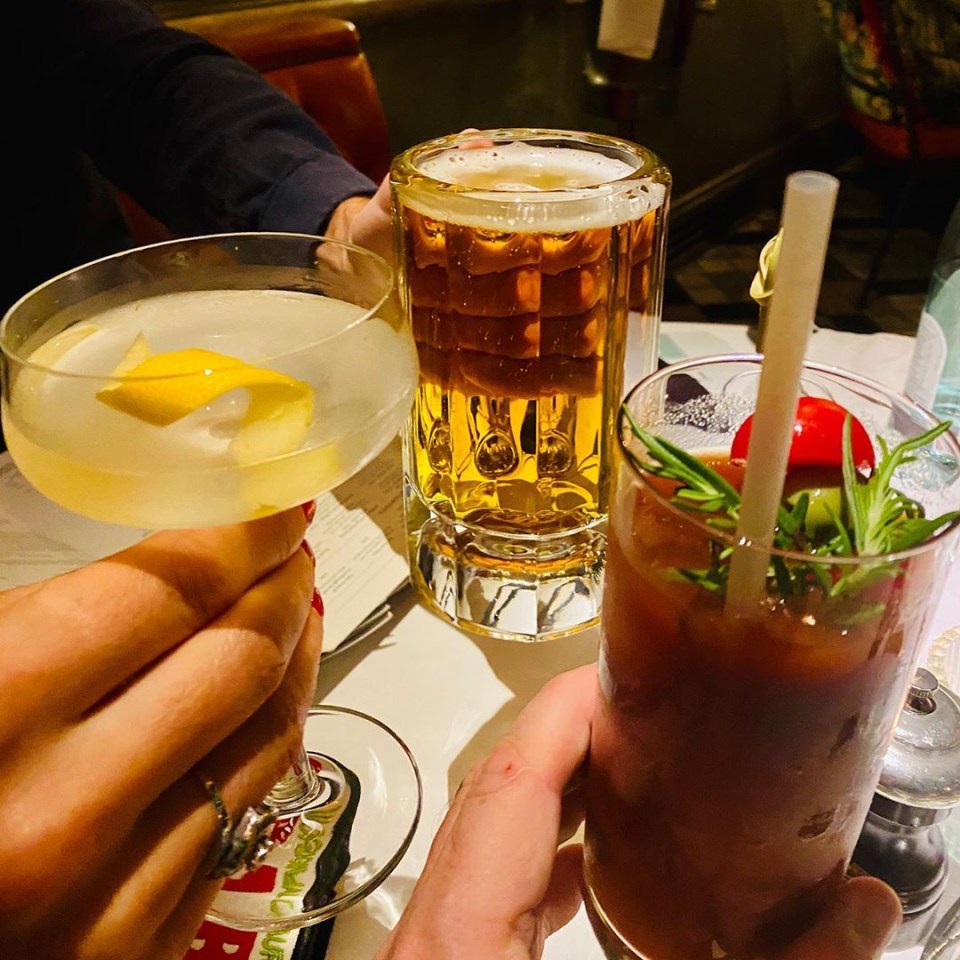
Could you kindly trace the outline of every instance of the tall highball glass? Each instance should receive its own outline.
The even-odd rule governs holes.
[[[411,148],[395,161],[391,174],[402,269],[402,295],[418,346],[421,374],[405,444],[406,518],[412,582],[422,598],[443,617],[482,634],[528,641],[567,635],[597,621],[605,543],[608,473],[627,342],[643,373],[654,369],[661,302],[670,172],[644,147],[606,136],[547,130],[493,130],[448,137]]]
[[[681,508],[671,497],[671,484],[637,467],[654,462],[628,421],[708,462],[736,488],[743,466],[729,460],[731,439],[756,402],[760,357],[729,355],[677,363],[645,379],[629,395],[620,424],[603,601],[600,696],[590,747],[585,852],[587,906],[610,960],[768,960],[810,925],[842,882],[951,557],[957,548],[957,520],[915,547],[876,555],[824,555],[741,544],[716,515]],[[861,421],[881,457],[881,439],[891,447],[935,427],[933,416],[887,388],[833,368],[807,364],[803,372],[802,393],[835,401]],[[892,486],[921,504],[932,520],[960,507],[960,445],[948,432],[918,450],[895,471]],[[723,567],[731,549],[763,550],[769,571],[763,596],[746,614],[725,611]],[[788,475],[788,496],[807,497],[806,534],[812,546],[817,527],[839,512],[839,468],[798,467]]]

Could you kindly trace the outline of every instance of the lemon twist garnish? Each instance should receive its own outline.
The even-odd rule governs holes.
[[[96,395],[97,399],[121,412],[158,427],[167,426],[200,409],[230,391],[244,388],[249,394],[249,405],[230,444],[230,452],[238,462],[251,463],[288,453],[300,446],[312,421],[314,406],[314,391],[308,384],[276,371],[254,366],[234,357],[203,349],[193,348],[150,355],[146,340],[141,334],[135,340],[113,373],[125,379],[102,388]]]

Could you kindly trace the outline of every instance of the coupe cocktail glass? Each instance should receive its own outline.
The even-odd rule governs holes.
[[[16,302],[0,324],[3,371],[2,418],[8,448],[24,476],[48,498],[89,518],[146,529],[207,526],[255,519],[308,501],[354,474],[388,445],[407,416],[418,376],[413,337],[396,304],[392,269],[378,255],[348,244],[293,234],[236,234],[178,240],[126,252],[88,264],[48,281]],[[226,885],[212,915],[234,926],[259,929],[298,927],[327,918],[370,892],[389,874],[408,846],[421,811],[419,774],[406,746],[381,723],[352,711],[326,707],[311,712],[306,739],[324,744],[323,756],[302,756],[266,800],[281,816],[266,866],[282,874],[284,894],[251,895],[251,884]],[[324,847],[323,836],[348,807],[353,814],[350,860],[335,889],[314,887],[308,850]]]
[[[616,960],[757,960],[770,957],[811,923],[839,886],[860,830],[956,539],[956,520],[919,546],[878,556],[822,556],[766,550],[770,566],[765,595],[748,617],[726,613],[719,568],[729,548],[759,550],[759,546],[736,544],[735,534],[670,501],[671,486],[636,467],[650,458],[623,413],[611,511],[602,620],[601,695],[590,747],[585,865],[589,911],[607,956]],[[732,436],[754,407],[761,363],[757,356],[726,356],[678,363],[643,380],[625,404],[638,426],[713,464],[736,487],[743,470],[728,460]],[[891,447],[936,425],[932,415],[879,385],[838,370],[809,364],[803,371],[802,393],[838,402]],[[960,447],[948,432],[895,471],[893,486],[922,504],[932,519],[960,505]],[[788,492],[838,484],[838,472],[788,472]],[[831,589],[846,577],[845,590]]]

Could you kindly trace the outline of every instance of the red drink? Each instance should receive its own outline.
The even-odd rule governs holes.
[[[677,485],[646,476],[622,461],[611,513],[603,603],[603,643],[600,661],[601,698],[591,745],[588,803],[586,873],[594,922],[609,957],[655,960],[767,959],[805,929],[839,886],[868,807],[885,748],[905,694],[941,573],[944,535],[896,558],[827,557],[820,563],[826,582],[810,575],[810,587],[785,598],[772,587],[757,614],[744,620],[724,614],[724,594],[684,578],[683,572],[709,569],[728,542],[703,519],[668,502]],[[857,587],[833,597],[820,587],[856,570]],[[739,472],[728,463],[716,466],[736,488]],[[810,475],[790,478],[801,488],[813,485]],[[956,498],[956,451],[950,448],[955,461],[950,485]],[[705,397],[693,401],[702,422]]]

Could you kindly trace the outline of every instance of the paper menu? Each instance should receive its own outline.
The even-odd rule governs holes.
[[[401,498],[402,488],[399,442],[395,442],[377,458],[339,488],[318,498],[316,516],[306,536],[317,557],[316,581],[325,605],[324,653],[332,652],[353,634],[355,628],[372,629],[390,616],[385,602],[407,579]],[[55,505],[33,489],[20,474],[8,453],[0,454],[0,589],[7,589],[61,574],[124,548],[143,538],[148,532],[93,521]]]
[[[325,606],[324,651],[329,652],[351,637],[356,628],[374,629],[390,616],[385,604],[388,598],[407,581],[408,570],[405,547],[405,530],[402,509],[402,473],[399,441],[395,441],[390,447],[346,483],[318,499],[316,515],[308,533],[308,538],[317,558],[316,582]]]

